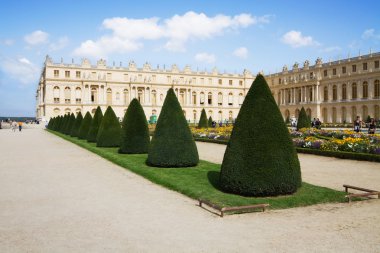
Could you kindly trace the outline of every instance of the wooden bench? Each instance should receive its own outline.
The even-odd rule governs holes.
[[[357,197],[367,197],[375,195],[377,195],[380,200],[380,192],[375,190],[368,189],[354,186],[344,184],[343,187],[345,188],[345,192],[349,194],[345,196],[345,198],[347,198],[349,203],[350,203],[352,198]],[[367,193],[357,193],[359,194],[349,193],[348,190],[348,189],[352,189],[365,192]]]
[[[270,206],[269,204],[260,204],[244,206],[232,207],[223,207],[223,208],[206,200],[199,199],[199,205],[201,208],[203,203],[204,204],[216,210],[220,211],[220,216],[223,217],[224,217],[224,213],[234,211],[240,211],[251,210],[261,208],[263,212],[267,209],[266,208]]]

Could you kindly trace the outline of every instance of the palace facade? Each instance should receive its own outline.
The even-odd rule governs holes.
[[[204,107],[208,115],[218,122],[232,121],[237,115],[245,97],[255,77],[247,69],[241,74],[219,73],[215,68],[210,72],[193,71],[188,65],[181,71],[175,64],[169,69],[158,67],[154,69],[147,63],[140,69],[132,60],[127,67],[117,66],[107,66],[105,60],[99,60],[95,66],[87,59],[83,59],[80,65],[75,64],[53,63],[52,58],[46,57],[39,83],[36,96],[37,102],[36,114],[38,119],[48,120],[52,117],[69,113],[89,112],[94,113],[98,105],[104,112],[107,106],[112,106],[117,116],[122,118],[131,100],[136,97],[142,105],[147,117],[159,115],[162,106],[168,89],[173,87],[183,109],[184,115],[189,122],[198,122],[201,111]],[[284,118],[297,117],[302,105],[312,118],[320,118],[322,122],[331,123],[351,122],[357,115],[365,119],[368,115],[380,119],[380,70],[379,65],[380,53],[376,53],[323,64],[321,59],[317,59],[315,65],[309,67],[309,62],[305,61],[301,69],[296,62],[290,71],[284,65],[283,72],[265,76]]]

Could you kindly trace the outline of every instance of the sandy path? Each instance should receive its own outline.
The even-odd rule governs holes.
[[[38,129],[28,129],[19,134],[0,130],[0,252],[336,252],[340,251],[353,252],[380,252],[380,201],[375,200],[351,204],[333,204],[231,216],[222,219],[197,207],[195,201],[151,183],[144,179],[64,140]]]

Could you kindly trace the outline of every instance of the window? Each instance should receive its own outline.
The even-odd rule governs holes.
[[[96,72],[91,72],[91,79],[96,79]]]
[[[233,93],[229,93],[228,98],[228,104],[229,106],[233,106]]]
[[[195,105],[197,104],[197,99],[196,92],[192,92],[192,104]]]
[[[352,65],[352,72],[356,72],[356,65]]]
[[[81,72],[80,71],[76,71],[76,78],[80,78],[81,76]]]
[[[152,75],[152,81],[155,82],[156,82],[156,75]]]
[[[124,81],[129,81],[128,78],[128,74],[124,74],[123,77],[124,75]]]
[[[374,64],[376,69],[380,68],[379,67],[379,61],[378,60],[374,62],[376,64]]]
[[[327,70],[324,70],[324,77],[327,77],[327,73],[328,74]]]
[[[76,103],[79,104],[81,103],[81,99],[82,95],[81,88],[79,87],[77,87],[75,91]]]
[[[112,73],[107,73],[107,80],[112,80]]]
[[[346,74],[346,67],[344,65],[342,68],[342,74]]]
[[[139,100],[140,104],[144,104],[144,93],[142,89],[138,89],[138,95],[137,99]]]
[[[202,91],[200,94],[200,103],[202,106],[205,102],[205,95]]]
[[[352,99],[357,99],[357,85],[358,84],[354,83],[352,85]]]
[[[66,87],[64,91],[65,103],[68,104],[71,102],[71,91],[70,87]]]
[[[367,82],[363,82],[362,91],[362,98],[366,98],[364,99],[368,98],[368,84]]]
[[[323,94],[324,101],[328,101],[328,88],[326,85],[324,88],[324,94],[323,92],[324,96]]]
[[[239,86],[242,86],[243,85],[243,81],[241,80],[239,80]]]
[[[347,99],[347,88],[346,84],[343,84],[342,87],[342,99],[345,100]]]
[[[91,102],[93,103],[97,103],[98,99],[97,93],[97,89],[94,87],[92,88],[91,89]]]
[[[221,106],[222,106],[223,102],[223,95],[220,91],[218,94],[218,105]]]
[[[112,91],[109,87],[107,90],[106,101],[108,105],[112,104]]]
[[[59,70],[54,70],[54,77],[57,78],[59,77]]]
[[[59,103],[60,101],[60,97],[59,99],[60,95],[60,90],[58,86],[55,86],[53,89],[54,104],[55,103]]]
[[[151,94],[152,92],[152,105],[156,105],[157,103],[157,94],[155,90],[152,90]]]
[[[185,103],[185,91],[184,90],[180,90],[179,95],[179,101],[181,105],[184,105]]]
[[[335,84],[333,87],[333,101],[336,101],[337,99],[337,87]]]
[[[380,82],[379,80],[375,80],[374,85],[374,98],[380,98]]]
[[[367,63],[363,63],[363,71],[365,71],[369,68],[368,67]]]
[[[167,76],[167,83],[170,84],[171,82],[171,76]]]
[[[70,78],[70,71],[65,71],[65,78]]]
[[[232,85],[233,84],[233,80],[229,80],[229,85]]]
[[[244,100],[244,98],[243,93],[239,93],[239,105],[242,105]]]
[[[333,71],[333,75],[336,75],[336,68],[334,68]]]
[[[218,84],[221,85],[222,85],[222,79],[218,79]]]
[[[212,94],[210,91],[208,94],[208,104],[211,105],[212,103]]]
[[[124,99],[124,105],[129,105],[129,93],[128,89],[124,89],[123,93]]]
[[[233,122],[233,112],[231,111],[229,111],[229,120],[228,118],[229,122]]]
[[[312,73],[311,71],[309,76],[311,80],[312,78],[313,80],[314,75],[313,71]]]
[[[119,101],[120,99],[120,93],[118,91],[116,94],[116,100]]]

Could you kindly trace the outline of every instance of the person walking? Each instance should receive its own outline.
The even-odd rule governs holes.
[[[368,134],[375,134],[376,130],[376,124],[374,118],[371,118],[371,120],[368,127]]]
[[[22,128],[22,122],[21,121],[19,122],[18,123],[19,132],[21,132]]]
[[[362,121],[361,121],[359,116],[357,116],[356,120],[354,122],[354,131],[358,133],[359,131],[360,133],[361,127]]]

